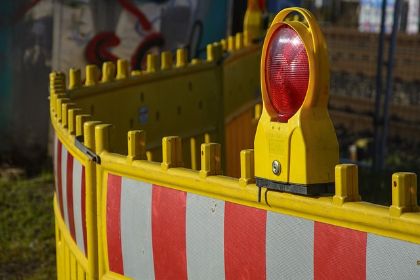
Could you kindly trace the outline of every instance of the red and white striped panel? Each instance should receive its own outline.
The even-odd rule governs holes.
[[[86,220],[86,204],[85,167],[75,158],[67,150],[63,144],[55,136],[54,151],[54,165],[56,193],[61,215],[73,239],[77,244],[80,250],[87,256]]]
[[[236,204],[167,188],[109,174],[106,213],[106,225],[109,266],[111,271],[136,279],[311,279],[420,279],[420,266],[416,265],[420,257],[420,245],[308,220]]]

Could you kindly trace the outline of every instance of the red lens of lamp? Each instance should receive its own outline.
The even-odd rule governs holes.
[[[268,96],[271,104],[267,104],[276,112],[277,119],[282,122],[287,122],[289,118],[293,116],[302,105],[307,91],[309,79],[309,65],[307,53],[303,42],[295,30],[285,23],[273,32],[269,42],[265,65],[265,73]]]

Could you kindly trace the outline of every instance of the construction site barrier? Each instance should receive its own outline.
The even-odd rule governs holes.
[[[56,181],[56,194],[54,205],[56,219],[57,269],[59,278],[64,276],[73,279],[92,279],[98,276],[96,214],[97,216],[96,168],[99,158],[95,156],[94,133],[95,125],[102,123],[93,119],[113,120],[113,150],[124,154],[130,150],[122,146],[117,136],[131,127],[147,124],[148,131],[152,133],[148,138],[152,140],[145,155],[149,160],[161,158],[160,136],[163,132],[170,133],[172,129],[189,140],[185,145],[185,164],[194,169],[200,168],[198,148],[200,143],[208,143],[212,140],[220,140],[224,133],[224,112],[218,104],[224,104],[223,98],[222,57],[223,42],[208,46],[208,57],[206,61],[193,60],[190,64],[186,60],[186,52],[182,49],[178,50],[176,64],[172,66],[172,55],[167,52],[163,52],[159,70],[155,55],[149,55],[147,70],[143,72],[133,71],[129,74],[127,63],[122,60],[118,62],[116,69],[113,63],[105,63],[101,75],[95,65],[86,67],[86,77],[82,85],[81,70],[71,69],[67,88],[65,74],[53,72],[50,77],[50,104],[51,122],[55,131],[54,146],[54,169]],[[245,42],[241,34],[237,34],[235,48],[228,49],[225,45],[225,54],[246,59],[233,59],[228,65],[255,65],[255,61],[250,62],[246,57],[257,57],[259,47]],[[254,85],[250,94],[244,94],[240,100],[236,101],[226,98],[227,102],[231,104],[231,111],[226,111],[226,115],[230,115],[228,120],[236,117],[238,113],[233,112],[246,98],[253,99],[256,94],[256,86],[259,78],[253,77]],[[191,100],[188,105],[181,101],[176,113],[172,112],[174,104],[160,102],[169,98],[176,100]],[[118,103],[124,93],[124,110],[116,110],[114,104]],[[143,103],[146,99],[148,107],[141,107],[130,110],[130,104]],[[231,77],[227,73],[226,78],[241,84],[240,76]],[[174,115],[184,115],[182,119],[171,118]],[[211,86],[207,86],[207,80],[215,81]],[[157,92],[165,93],[170,96],[160,96]],[[185,110],[193,107],[198,109],[195,111]],[[167,91],[159,90],[166,87]],[[251,105],[256,102],[247,102]]]
[[[58,279],[94,279],[97,275],[97,234],[96,221],[95,172],[95,165],[92,157],[81,151],[87,149],[88,143],[84,142],[85,148],[80,149],[82,145],[75,136],[77,131],[82,131],[84,115],[76,115],[77,110],[67,100],[57,99],[61,105],[61,110],[51,107],[51,122],[55,132],[54,143],[54,163],[55,185],[54,207],[56,231],[56,251]],[[62,85],[64,75],[52,73],[51,78],[51,95],[57,97],[64,92]]]
[[[235,67],[234,55],[242,56],[237,62],[253,57],[258,49],[241,36],[207,46],[207,61],[186,61],[185,51],[178,49],[176,67],[170,68],[170,54],[163,53],[159,72],[155,55],[148,55],[147,71],[128,73],[127,62],[119,60],[115,77],[113,63],[105,63],[101,75],[95,66],[87,66],[84,84],[78,70],[70,70],[68,90],[64,74],[53,72],[50,77],[50,105],[51,120],[56,136],[54,161],[56,184],[54,207],[56,224],[57,270],[59,279],[204,279],[312,279],[375,279],[384,277],[403,279],[416,279],[420,277],[420,214],[417,202],[417,176],[413,173],[395,173],[392,178],[392,205],[388,207],[362,202],[358,190],[358,172],[356,164],[337,164],[328,176],[332,181],[332,195],[303,196],[274,190],[268,185],[257,185],[257,179],[263,182],[266,178],[256,178],[256,164],[270,168],[275,175],[280,173],[280,162],[255,161],[257,152],[266,153],[261,145],[258,150],[243,149],[235,156],[239,159],[238,178],[223,176],[224,159],[222,145],[213,142],[224,142],[224,132],[229,131],[226,115],[255,129],[257,121],[269,124],[266,107],[256,104],[249,88],[245,97],[238,97],[240,86],[227,83],[243,83],[240,78],[223,71],[223,67]],[[176,105],[180,98],[195,99],[183,112],[200,104],[199,98],[203,97],[205,112],[187,114],[186,122],[179,123]],[[169,114],[160,122],[146,123],[148,143],[145,130],[136,130],[134,118],[156,116],[156,109]],[[138,111],[137,104],[148,104],[156,102],[150,115]],[[229,103],[229,89],[241,100],[225,110],[224,105]],[[296,178],[312,179],[310,173],[305,177],[292,165]],[[275,134],[287,122],[268,126]],[[307,11],[299,9],[309,23],[314,24]],[[239,42],[237,50],[242,46],[241,39],[246,49],[233,51],[234,42]],[[261,144],[265,131],[260,129],[257,133]],[[322,116],[325,104],[314,115]],[[316,130],[317,122],[309,122],[314,126],[310,132]],[[188,92],[199,86],[193,96]],[[197,132],[203,122],[208,126]],[[237,144],[231,134],[231,146]],[[298,126],[302,135],[308,132]],[[295,10],[285,10],[283,16]],[[291,144],[300,143],[296,137]],[[234,112],[242,112],[239,118]],[[172,128],[167,122],[177,125]],[[313,176],[317,180],[323,176]]]
[[[220,144],[202,144],[202,168],[199,172],[178,167],[180,160],[176,155],[180,154],[179,137],[163,138],[164,158],[171,160],[158,163],[141,160],[129,162],[127,158],[103,151],[99,154],[101,159],[98,175],[102,197],[100,234],[102,238],[103,271],[104,279],[126,279],[116,275],[141,279],[239,279],[276,279],[280,276],[286,279],[336,279],[346,275],[359,279],[376,279],[385,275],[401,279],[413,279],[420,274],[417,262],[420,252],[419,239],[419,213],[409,213],[401,215],[395,195],[393,205],[389,208],[358,201],[357,184],[357,167],[353,165],[338,165],[336,169],[336,195],[332,197],[305,197],[264,190],[265,199],[260,204],[257,200],[258,188],[252,182],[253,150],[246,150],[241,153],[242,178],[236,179],[220,176]],[[396,174],[393,178],[400,190],[413,187],[414,174]],[[108,132],[103,131],[98,144],[107,137]]]

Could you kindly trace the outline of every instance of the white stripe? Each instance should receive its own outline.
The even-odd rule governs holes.
[[[125,178],[122,178],[121,199],[121,235],[124,275],[136,279],[154,279],[154,268],[152,244],[151,208],[152,206],[152,186],[149,184]]]
[[[73,164],[73,203],[74,219],[75,229],[76,241],[79,248],[85,254],[85,248],[83,236],[82,210],[82,166],[78,160],[74,159]]]
[[[187,259],[188,279],[224,279],[225,274],[224,263],[224,201],[209,198],[188,193],[187,196],[186,222],[186,233]]]
[[[58,187],[57,176],[57,171],[58,153],[58,139],[56,134],[54,132],[54,143],[53,160],[54,173],[55,185],[55,189],[56,193],[58,193],[57,191]]]
[[[420,279],[420,267],[417,263],[420,259],[420,245],[390,238],[383,237],[368,233],[366,259],[366,279],[405,279],[409,280],[416,279]]]
[[[62,156],[61,160],[62,168],[61,172],[62,182],[62,196],[64,220],[66,224],[68,229],[70,229],[69,224],[68,216],[67,197],[67,158],[68,154],[66,149],[63,144],[62,147]]]
[[[314,261],[313,251],[314,245],[314,222],[307,220],[279,214],[267,211],[266,246],[266,271],[267,279],[312,279],[314,274],[314,269],[313,265]]]

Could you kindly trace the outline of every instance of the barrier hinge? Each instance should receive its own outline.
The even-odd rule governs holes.
[[[75,137],[75,146],[86,155],[90,158],[89,159],[98,164],[102,163],[101,162],[99,155],[98,155],[85,146],[84,147],[83,141],[84,143],[84,139],[83,135],[81,135]]]

